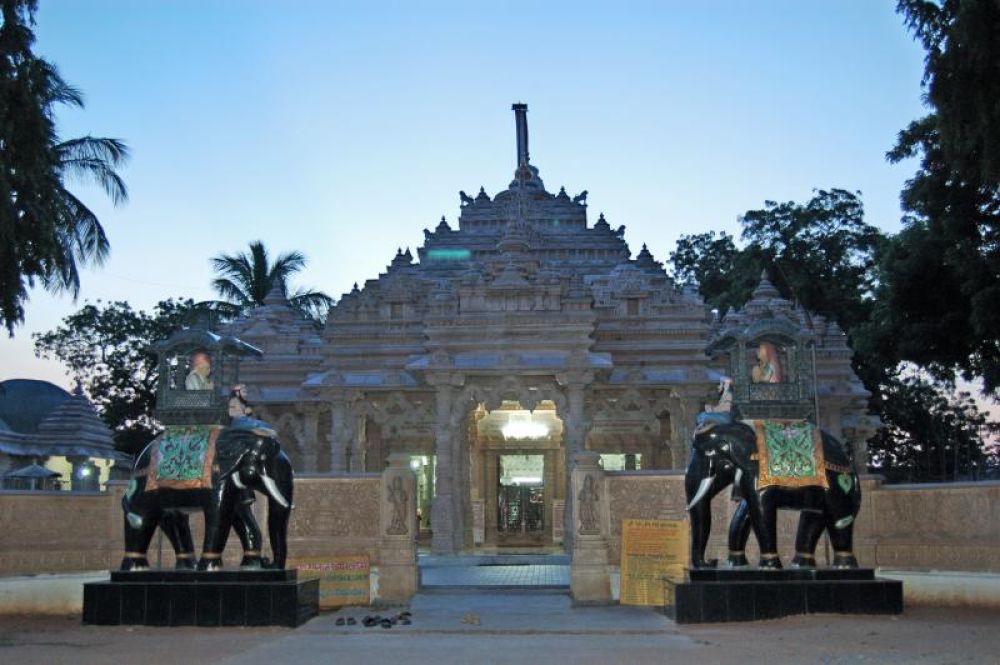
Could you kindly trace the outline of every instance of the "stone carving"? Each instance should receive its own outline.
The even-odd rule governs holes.
[[[409,496],[403,484],[403,480],[400,476],[396,476],[389,482],[388,493],[388,499],[392,508],[392,517],[386,533],[389,535],[404,535],[408,534],[407,514],[409,503]]]
[[[599,500],[599,496],[593,474],[587,474],[584,478],[583,485],[578,495],[578,503],[580,511],[580,522],[579,535],[600,535],[600,529],[597,506]]]

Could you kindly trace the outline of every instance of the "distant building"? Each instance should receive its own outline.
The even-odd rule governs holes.
[[[104,487],[116,462],[128,463],[131,457],[115,450],[111,432],[98,415],[94,407],[78,387],[74,395],[47,381],[22,379],[0,382],[0,481],[3,489],[60,489],[78,491],[98,491]]]
[[[758,331],[777,330],[791,344],[778,350],[779,339],[767,338],[788,371],[749,393],[740,385],[737,399],[756,395],[789,403],[792,414],[812,419],[842,437],[865,410],[868,394],[853,371],[846,336],[833,322],[805,312],[783,298],[765,278],[746,307],[718,321],[695,290],[677,285],[645,246],[633,257],[621,226],[614,228],[602,214],[590,224],[585,194],[549,193],[529,159],[526,106],[516,104],[517,164],[510,186],[491,197],[481,188],[473,197],[463,192],[456,227],[442,218],[415,253],[400,250],[383,273],[342,296],[321,332],[296,312],[280,289],[225,331],[264,351],[262,359],[245,361],[240,372],[257,415],[275,426],[298,471],[382,471],[389,453],[407,453],[417,474],[422,526],[433,528],[433,551],[454,552],[474,545],[551,545],[562,540],[564,508],[573,455],[584,449],[601,453],[606,469],[684,468],[694,420],[706,402],[714,402],[721,377],[734,371],[724,357],[707,353],[714,338],[724,333],[734,339],[728,355],[748,364],[737,373],[750,377],[759,345]]]

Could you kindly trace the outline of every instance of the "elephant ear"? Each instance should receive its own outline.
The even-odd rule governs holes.
[[[237,468],[244,456],[252,451],[255,437],[246,431],[226,429],[218,436],[215,446],[215,463],[218,467],[220,475],[227,475]]]
[[[756,452],[756,435],[753,429],[742,423],[736,423],[725,428],[725,437],[730,446],[730,454],[734,462],[742,468],[747,468],[753,457]]]

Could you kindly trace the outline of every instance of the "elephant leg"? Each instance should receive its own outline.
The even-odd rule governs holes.
[[[264,563],[262,556],[262,533],[252,510],[252,490],[249,502],[246,495],[237,500],[233,516],[233,528],[240,540],[243,551],[243,557],[239,567],[254,569],[263,567]]]
[[[760,552],[759,568],[780,570],[782,566],[777,550],[777,492],[772,488],[766,488],[758,493],[755,503],[752,499],[749,500],[752,519],[751,523],[758,541]]]
[[[175,569],[194,569],[196,561],[188,516],[184,513],[169,511],[164,513],[160,525],[175,551]]]
[[[825,526],[825,520],[823,514],[814,510],[801,510],[796,538],[796,553],[791,566],[799,568],[816,568],[815,552],[816,546]]]
[[[729,551],[727,564],[731,567],[744,567],[749,565],[745,553],[745,549],[750,533],[751,523],[749,505],[746,500],[741,500],[734,513],[730,523],[728,538]]]
[[[205,509],[205,529],[202,556],[198,564],[198,571],[216,571],[222,569],[222,556],[233,521],[234,501],[233,490],[223,487],[214,490],[222,495],[218,497]]]
[[[853,520],[846,524],[842,523],[847,519],[827,515],[827,529],[834,552],[834,568],[857,568],[859,564],[853,552]]]
[[[123,571],[144,570],[150,568],[147,556],[148,548],[159,521],[160,516],[157,512],[142,516],[127,513],[124,517],[125,553],[119,569]]]

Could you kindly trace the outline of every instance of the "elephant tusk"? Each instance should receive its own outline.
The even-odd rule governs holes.
[[[741,468],[737,468],[737,470],[734,479],[734,484],[738,487],[741,481],[742,476],[743,472]]]
[[[239,471],[236,471],[233,475],[233,481],[237,488],[241,489],[246,489],[246,485],[241,481]]]
[[[708,492],[715,479],[715,476],[710,476],[703,479],[700,484],[695,496],[687,506],[687,510],[690,511]]]
[[[290,504],[281,493],[273,479],[264,473],[260,473],[261,481],[271,497],[280,505],[284,508],[290,508]]]

